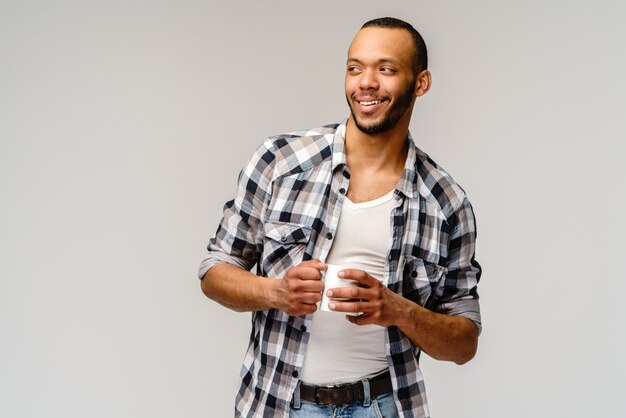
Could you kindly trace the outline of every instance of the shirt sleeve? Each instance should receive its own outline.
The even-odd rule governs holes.
[[[263,229],[261,219],[263,208],[269,199],[271,193],[270,188],[275,157],[271,141],[267,140],[254,154],[239,175],[236,197],[225,204],[222,219],[215,234],[211,239],[207,247],[208,252],[205,258],[201,261],[198,272],[198,276],[201,280],[208,270],[218,264],[226,263],[234,265],[249,271],[257,262],[262,251],[263,237]]]
[[[435,303],[434,310],[441,313],[466,317],[474,322],[480,334],[482,326],[477,286],[483,269],[475,259],[476,225],[474,214],[470,203],[465,197],[460,207],[449,220],[451,228],[447,269],[444,279],[437,290],[437,297]]]

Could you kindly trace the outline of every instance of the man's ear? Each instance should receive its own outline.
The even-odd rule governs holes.
[[[424,95],[430,88],[432,84],[432,78],[431,74],[429,70],[422,70],[417,76],[415,88],[415,96],[418,97]]]

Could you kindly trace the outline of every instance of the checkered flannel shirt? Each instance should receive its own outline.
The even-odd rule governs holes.
[[[268,138],[240,173],[236,198],[226,203],[222,220],[208,247],[209,253],[199,267],[200,278],[214,265],[227,262],[249,270],[256,264],[258,275],[280,279],[289,268],[311,258],[325,259],[331,247],[350,179],[344,147],[345,122]],[[481,268],[474,259],[476,231],[473,210],[464,192],[449,175],[416,146],[408,135],[409,149],[403,173],[393,193],[398,205],[391,213],[392,244],[388,251],[384,281],[389,289],[423,306],[441,313],[466,316],[481,328],[477,289]],[[235,417],[288,417],[290,403],[303,362],[311,315],[295,317],[275,309],[252,313],[252,330],[241,372],[241,385],[236,397]],[[425,417],[429,415],[423,379],[418,362],[420,351],[396,326],[387,328],[386,349],[397,407],[402,417]]]

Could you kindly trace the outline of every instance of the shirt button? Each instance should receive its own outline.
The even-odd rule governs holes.
[[[411,273],[411,277],[415,278],[415,277],[419,276],[418,275],[417,271],[412,271]]]
[[[339,191],[340,194],[345,194],[346,191],[345,188],[340,188]]]
[[[287,237],[286,236],[282,236],[281,238],[281,242],[285,242],[287,241]]]
[[[300,375],[299,374],[298,371],[293,371],[292,374],[293,377],[296,378]]]
[[[303,333],[307,331],[307,327],[303,325],[300,330],[302,331],[300,332],[304,332]]]
[[[332,239],[333,235],[331,232],[329,232],[326,234],[326,238],[328,239]]]

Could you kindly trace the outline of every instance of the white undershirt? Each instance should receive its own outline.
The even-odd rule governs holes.
[[[355,381],[365,377],[371,376],[388,367],[385,346],[386,328],[375,325],[354,325],[347,320],[344,313],[322,311],[318,309],[313,315],[310,327],[310,335],[300,376],[303,382],[313,384],[331,384]],[[387,254],[391,238],[390,213],[397,204],[393,197],[393,190],[386,195],[374,200],[360,203],[353,203],[346,196],[333,244],[325,262],[364,270],[383,283]]]

